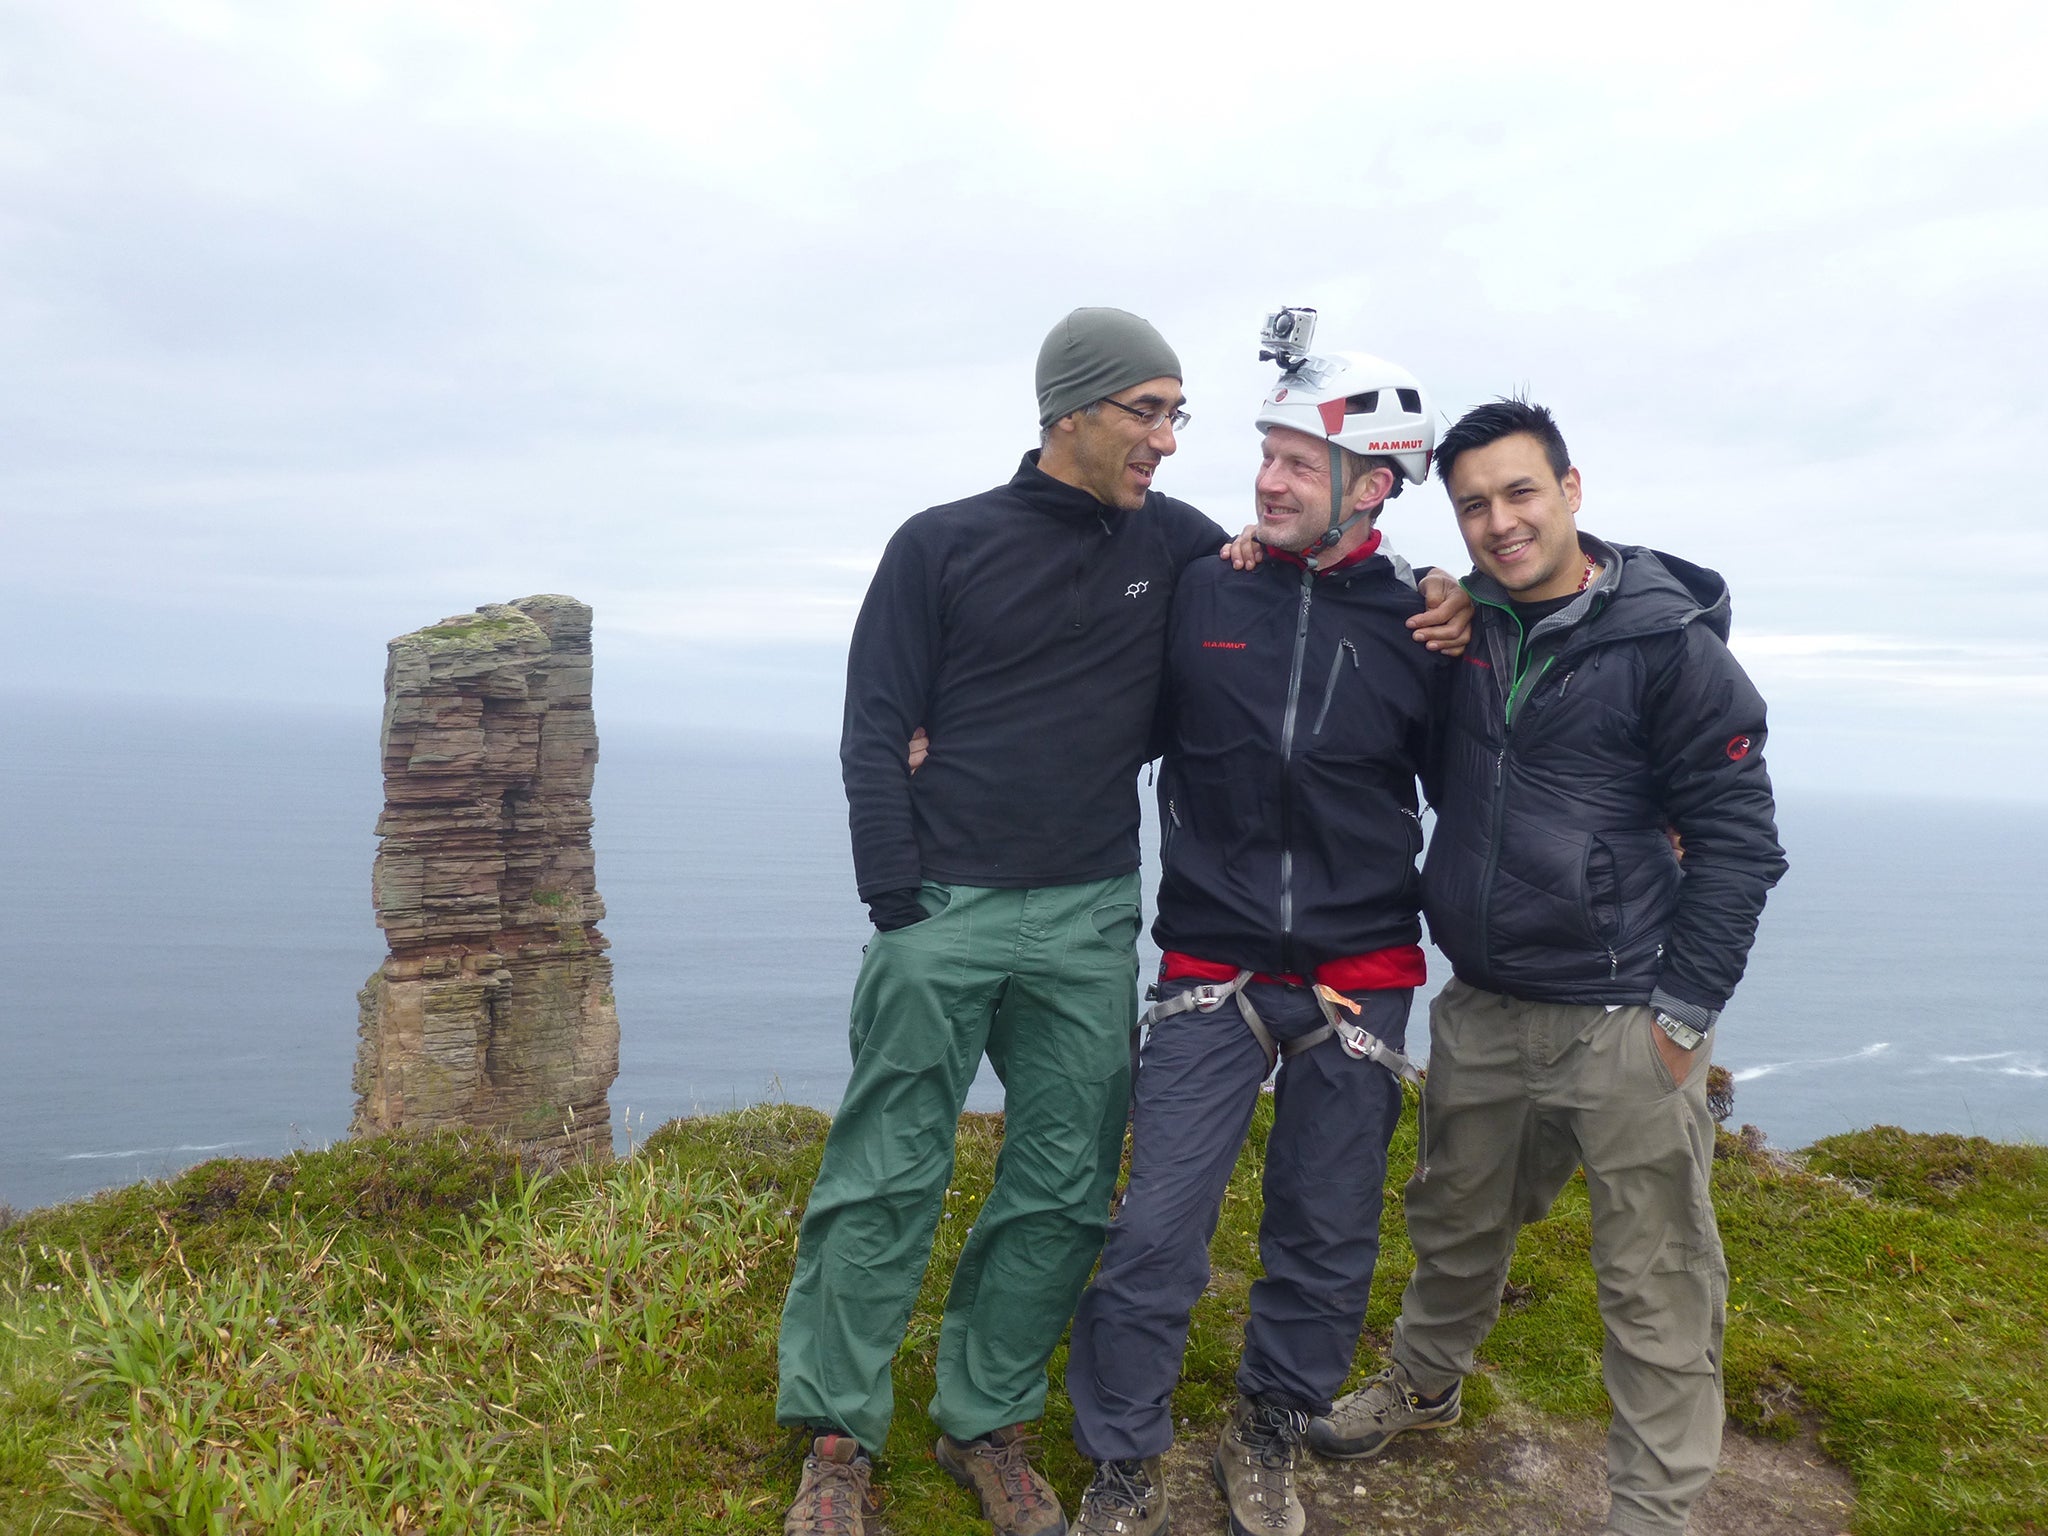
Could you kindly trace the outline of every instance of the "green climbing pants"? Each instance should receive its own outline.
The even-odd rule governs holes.
[[[944,1306],[930,1417],[957,1440],[1040,1417],[1047,1390],[1046,1367],[1102,1246],[1127,1118],[1131,1041],[1136,1019],[1138,880],[1136,873],[1088,884],[1027,889],[924,885],[925,921],[871,939],[853,997],[850,1036],[853,1067],[807,1207],[780,1331],[778,1421],[846,1430],[873,1453],[884,1450],[893,1411],[891,1370],[927,1266],[952,1171],[957,1119],[985,1051],[1005,1089],[1005,1133],[991,1194],[974,1219]]]

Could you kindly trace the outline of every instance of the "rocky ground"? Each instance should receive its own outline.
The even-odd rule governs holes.
[[[1607,1508],[1603,1426],[1548,1419],[1510,1401],[1479,1422],[1397,1440],[1379,1459],[1347,1464],[1307,1457],[1299,1485],[1313,1536],[1593,1536]],[[1809,1434],[1788,1444],[1750,1438],[1731,1429],[1725,1438],[1720,1471],[1692,1513],[1691,1536],[1846,1536],[1855,1489],[1846,1473],[1826,1460]],[[1227,1536],[1227,1520],[1209,1468],[1213,1441],[1206,1438],[1178,1446],[1167,1462],[1174,1536]]]

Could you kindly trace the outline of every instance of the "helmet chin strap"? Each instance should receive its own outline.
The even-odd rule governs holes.
[[[1304,554],[1304,561],[1311,570],[1321,570],[1321,556],[1338,545],[1359,522],[1369,519],[1373,508],[1362,508],[1347,518],[1342,516],[1343,489],[1342,452],[1337,444],[1330,442],[1328,446],[1331,493],[1331,516],[1330,525],[1323,536]]]

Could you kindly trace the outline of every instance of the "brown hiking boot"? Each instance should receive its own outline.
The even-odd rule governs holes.
[[[798,1493],[785,1518],[784,1536],[866,1536],[866,1516],[874,1510],[874,1500],[870,1489],[871,1463],[854,1439],[843,1434],[827,1433],[815,1438],[812,1452],[805,1460]]]
[[[1070,1536],[1168,1536],[1170,1527],[1167,1496],[1159,1456],[1140,1460],[1098,1462],[1094,1478],[1084,1495]]]
[[[1228,1504],[1231,1536],[1303,1536],[1306,1515],[1294,1491],[1294,1470],[1309,1416],[1304,1412],[1240,1397],[1229,1421],[1222,1430],[1212,1464],[1215,1479]]]
[[[942,1433],[935,1445],[935,1460],[958,1484],[977,1493],[984,1517],[992,1524],[996,1536],[1064,1536],[1068,1528],[1057,1498],[1047,1481],[1028,1464],[1034,1438],[1024,1425],[1012,1425],[991,1432],[986,1437],[962,1442]]]

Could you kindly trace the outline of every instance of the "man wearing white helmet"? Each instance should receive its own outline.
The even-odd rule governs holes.
[[[1265,438],[1255,497],[1266,562],[1245,572],[1212,561],[1187,573],[1175,592],[1163,689],[1162,870],[1154,932],[1164,957],[1136,1082],[1131,1177],[1097,1273],[1075,1313],[1068,1372],[1076,1444],[1097,1466],[1074,1530],[1087,1536],[1152,1536],[1170,1525],[1158,1461],[1174,1439],[1171,1405],[1193,1306],[1209,1280],[1209,1242],[1263,1082],[1281,1064],[1264,1175],[1260,1254],[1237,1378],[1240,1396],[1213,1459],[1236,1534],[1299,1536],[1305,1525],[1292,1474],[1308,1420],[1327,1411],[1350,1370],[1371,1287],[1389,1142],[1402,1112],[1401,1078],[1416,1075],[1402,1052],[1412,990],[1424,980],[1415,860],[1422,844],[1416,791],[1447,659],[1413,644],[1408,621],[1425,608],[1412,572],[1384,546],[1375,523],[1390,497],[1426,476],[1434,437],[1428,398],[1407,370],[1369,355],[1290,353],[1256,420]]]

